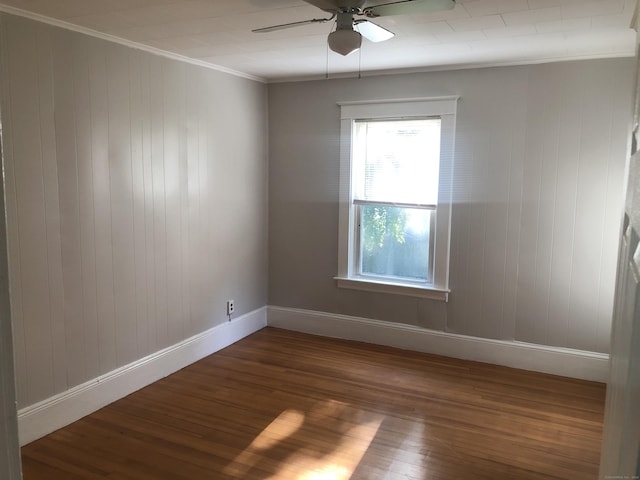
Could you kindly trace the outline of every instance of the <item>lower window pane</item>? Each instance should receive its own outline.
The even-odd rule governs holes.
[[[418,281],[429,281],[431,218],[433,211],[420,209],[382,206],[362,205],[360,209],[360,274],[365,275],[371,275],[397,278]]]

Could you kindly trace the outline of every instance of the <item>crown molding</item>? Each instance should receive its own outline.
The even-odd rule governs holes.
[[[390,75],[403,75],[436,72],[480,69],[535,65],[554,63],[635,57],[635,49],[631,49],[627,51],[621,51],[605,54],[581,55],[523,60],[465,63],[457,64],[448,64],[416,67],[398,68],[383,70],[367,70],[360,72],[355,71],[339,72],[333,73],[328,76],[324,74],[315,74],[270,78],[266,78],[266,83],[273,84],[311,81],[326,80],[358,79]]]
[[[235,76],[262,83],[266,83],[267,79],[228,68],[188,57],[136,42],[128,40],[109,34],[50,17],[42,15],[0,3],[0,12],[22,17],[50,25],[56,27],[90,36],[138,50],[144,51],[151,54],[194,65]]]

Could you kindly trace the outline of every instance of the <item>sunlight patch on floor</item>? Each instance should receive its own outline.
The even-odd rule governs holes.
[[[384,417],[354,409],[348,405],[340,402],[330,400],[319,402],[307,412],[290,409],[283,412],[264,429],[245,450],[238,455],[224,470],[226,474],[240,479],[253,469],[278,472],[267,478],[271,480],[348,480],[355,470],[375,437]],[[294,452],[283,456],[278,447],[281,442],[287,442],[288,452],[294,445]]]

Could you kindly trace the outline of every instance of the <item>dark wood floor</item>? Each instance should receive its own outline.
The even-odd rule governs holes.
[[[138,480],[179,479],[237,479],[332,480],[345,479],[510,479],[597,479],[605,385],[375,346],[324,338],[267,328],[22,449],[25,480],[123,479]]]

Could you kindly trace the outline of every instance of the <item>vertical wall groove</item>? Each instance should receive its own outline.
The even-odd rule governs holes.
[[[43,115],[41,104],[41,82],[40,61],[35,64],[36,72],[36,82],[38,94],[38,117],[42,119]],[[49,287],[47,299],[48,301],[49,320],[47,324],[49,330],[49,334],[52,338],[54,330],[53,324],[54,320],[52,311],[54,311],[52,297],[52,289]],[[51,376],[54,380],[54,388],[60,386],[66,386],[67,382],[61,385],[56,385],[56,367],[57,361],[54,350],[52,348],[50,357]],[[39,157],[44,160],[43,144],[45,143],[41,123],[38,123],[38,135]],[[53,282],[51,276],[52,260],[47,250],[46,257],[47,282],[50,286]],[[41,186],[44,193],[45,199],[47,198],[46,191],[45,169],[43,164],[41,180],[42,184]],[[49,231],[45,227],[45,242],[49,246]],[[47,210],[45,207],[44,212],[44,221],[45,225],[49,224],[48,219]],[[36,55],[39,59],[38,42],[36,42]]]

